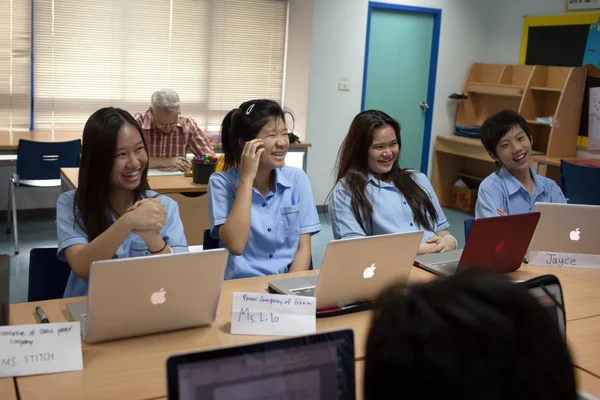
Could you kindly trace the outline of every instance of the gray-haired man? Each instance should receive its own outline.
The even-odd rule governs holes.
[[[155,92],[151,98],[151,107],[143,114],[139,113],[134,116],[142,128],[147,142],[149,153],[149,168],[158,168],[164,171],[184,171],[190,169],[191,163],[184,157],[188,149],[196,155],[214,154],[214,149],[198,125],[191,117],[181,114],[179,96],[174,90],[161,90]]]

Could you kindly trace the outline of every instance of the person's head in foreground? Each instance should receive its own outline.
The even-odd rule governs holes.
[[[453,277],[407,288],[402,285],[393,286],[382,293],[378,307],[374,315],[367,343],[364,388],[365,400],[398,398],[439,399],[445,398],[499,400],[537,399],[544,400],[561,399],[577,399],[574,374],[570,356],[565,341],[549,314],[526,289],[494,273],[474,269],[457,272]]]

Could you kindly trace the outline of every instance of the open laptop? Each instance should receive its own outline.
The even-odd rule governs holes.
[[[352,329],[311,335],[307,336],[227,348],[212,349],[207,351],[171,356],[167,361],[167,380],[168,398],[172,400],[219,399],[355,399],[355,375],[354,342]]]
[[[531,265],[547,265],[563,267],[600,268],[600,206],[590,205],[535,203],[534,210],[541,213],[539,224],[529,247],[529,253],[528,258]]]
[[[74,321],[80,321],[84,341],[91,343],[200,326],[211,324],[215,319],[228,253],[224,248],[193,253],[180,253],[99,261],[92,263],[90,272],[89,291],[87,302],[68,303],[67,307]]]
[[[275,293],[316,297],[316,305],[318,311],[337,307],[342,308],[362,303],[367,303],[375,300],[383,288],[395,281],[408,279],[413,262],[423,235],[421,231],[415,232],[390,234],[330,241],[327,246],[319,275],[289,278],[274,280],[269,283],[269,290]]]
[[[479,267],[501,272],[511,272],[517,270],[521,265],[525,256],[540,217],[540,213],[532,213],[477,219],[473,223],[471,230],[463,250],[456,250],[448,252],[420,255],[415,258],[415,265],[438,275],[448,276],[456,272],[457,268],[470,267]]]

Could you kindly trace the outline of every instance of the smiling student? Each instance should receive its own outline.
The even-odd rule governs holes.
[[[479,188],[475,211],[476,218],[483,218],[504,215],[520,214],[532,212],[535,202],[567,203],[561,190],[553,180],[537,175],[530,167],[532,159],[532,135],[525,119],[517,113],[511,110],[503,110],[489,117],[481,126],[481,139],[485,148],[501,169],[497,172],[493,173],[483,180]]]
[[[401,169],[398,164],[401,147],[400,124],[383,111],[370,110],[359,113],[354,119],[338,153],[336,184],[331,193],[328,209],[335,239],[415,231],[421,230],[425,232],[418,254],[447,251],[456,249],[458,241],[448,232],[449,224],[441,208],[436,195],[426,176],[420,172],[408,169]]]
[[[276,102],[269,100],[253,100],[244,103],[227,114],[222,123],[222,143],[224,155],[224,171],[212,174],[209,180],[208,197],[209,215],[211,223],[211,236],[220,240],[220,246],[228,249],[230,253],[224,278],[229,279],[283,273],[309,269],[311,257],[311,235],[320,231],[321,227],[308,177],[302,169],[285,166],[285,159],[289,146],[289,140],[285,123],[285,113]]]
[[[139,126],[130,114],[118,108],[108,107],[96,111],[88,120],[83,131],[83,141],[77,189],[61,194],[57,202],[58,258],[69,263],[71,270],[64,297],[85,296],[88,292],[88,282],[92,261],[188,251],[183,227],[176,202],[165,196],[156,197],[157,193],[150,190],[147,183],[148,155],[144,137]]]

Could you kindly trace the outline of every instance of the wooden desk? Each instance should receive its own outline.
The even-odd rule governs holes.
[[[76,130],[74,131],[57,131],[53,132],[49,131],[0,131],[0,151],[16,153],[18,146],[19,139],[44,142],[58,142],[74,140],[82,138],[82,130]]]
[[[0,378],[0,399],[5,400],[17,400],[17,396],[15,388],[15,383],[14,378]]]
[[[600,378],[600,316],[583,319],[567,322],[567,336],[572,356],[574,360],[574,364],[578,367]]]
[[[545,274],[552,274],[557,276],[561,283],[566,309],[567,321],[571,321],[600,315],[600,270],[567,268],[547,267],[524,265],[516,272],[509,274],[509,278],[515,280],[527,280]]]
[[[216,320],[212,326],[160,334],[93,345],[83,344],[83,356],[84,370],[73,372],[17,378],[20,399],[114,399],[118,398],[139,399],[151,399],[166,396],[165,363],[169,354],[221,346],[230,346],[276,339],[272,337],[230,334],[230,314],[233,291],[265,292],[269,281],[277,276],[262,277],[234,280],[224,282]],[[355,356],[357,360],[364,359],[366,340],[370,323],[371,312],[361,312],[348,315],[321,319],[317,319],[317,331],[352,328],[355,336]],[[36,323],[34,311],[35,305],[41,305],[52,323],[70,320],[65,304],[82,299],[61,299],[37,303],[11,304],[10,315],[12,325]],[[413,267],[409,281],[411,283],[427,281],[436,278],[432,274]],[[299,273],[289,274],[298,276],[315,274],[319,271],[308,271]]]
[[[576,367],[575,369],[575,373],[577,384],[577,388],[586,392],[596,397],[600,397],[600,378],[593,375]]]
[[[592,164],[600,163],[600,159],[583,158],[571,157],[548,157],[544,155],[533,156],[533,161],[538,163],[538,174],[549,178],[554,180],[560,185],[560,168],[561,160],[563,160],[576,163],[577,164],[585,165],[585,160],[589,160],[591,165]]]
[[[173,176],[156,176],[148,177],[148,181],[150,185],[151,189],[159,193],[191,193],[189,192],[204,193],[207,191],[208,185],[204,184],[197,184],[193,183],[192,177],[186,177],[183,175],[177,175]],[[79,168],[61,168],[61,180],[63,191],[76,189],[78,182],[78,178]]]
[[[355,376],[356,398],[357,400],[361,400],[365,397],[363,396],[364,386],[364,378],[365,360],[356,361],[355,366]]]
[[[461,177],[474,178],[472,179],[481,180],[497,170],[496,165],[487,152],[479,139],[472,139],[454,135],[438,135],[434,148],[432,184],[440,203],[442,207],[450,205],[451,187]]]

